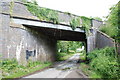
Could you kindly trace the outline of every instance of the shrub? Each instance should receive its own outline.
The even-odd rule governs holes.
[[[103,78],[119,78],[119,65],[117,59],[115,55],[115,51],[114,48],[111,48],[107,47],[105,48],[100,50],[96,50],[89,53],[87,57],[90,59],[90,63],[88,64],[92,67],[91,68],[95,70],[95,72],[99,73],[102,77]]]

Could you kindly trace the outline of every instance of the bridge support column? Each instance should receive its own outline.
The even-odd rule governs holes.
[[[96,47],[95,48],[96,42],[96,30],[94,28],[91,32],[92,34],[87,37],[87,52],[89,52],[95,49]]]

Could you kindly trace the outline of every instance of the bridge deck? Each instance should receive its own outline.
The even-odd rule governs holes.
[[[21,24],[34,30],[42,33],[58,40],[62,40],[77,41],[85,41],[86,37],[85,34],[85,32],[82,28],[81,30],[82,26],[81,28],[77,28],[74,30],[72,30],[72,28],[70,26],[61,24],[55,24],[48,22],[36,20],[29,19],[17,17],[13,17],[12,19],[13,23],[20,24]]]

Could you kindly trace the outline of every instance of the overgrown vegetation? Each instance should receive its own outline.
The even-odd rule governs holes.
[[[101,21],[103,20],[99,17],[90,17],[90,19],[94,19],[100,21]]]
[[[90,61],[89,66],[90,66],[88,70],[89,70],[95,73],[95,76],[97,73],[98,77],[103,78],[111,78],[109,79],[113,78],[118,79],[120,78],[120,73],[119,75],[120,70],[119,67],[120,65],[114,49],[115,48],[111,48],[107,47],[106,48],[98,50],[95,50],[87,54],[89,55],[87,56]]]
[[[70,23],[71,26],[73,30],[77,28],[78,27],[80,27],[80,18],[79,17],[77,18],[73,18]]]
[[[83,25],[85,32],[86,30],[86,35],[89,35],[90,31],[91,26],[92,28],[91,23],[91,19],[83,16],[81,16],[82,22],[82,27]]]
[[[107,16],[107,20],[105,25],[103,27],[102,26],[100,30],[108,35],[113,38],[119,43],[120,43],[120,17],[119,19],[120,13],[120,9],[118,7],[120,4],[120,2],[117,2],[119,3],[110,8],[110,12],[111,11],[109,15]]]
[[[26,2],[26,4],[25,4],[30,12],[34,15],[36,16],[41,20],[45,21],[54,22],[55,24],[59,24],[58,13],[58,11],[53,10],[46,8],[39,7],[37,3],[34,1],[32,2]],[[81,25],[85,28],[88,33],[90,33],[88,31],[91,25],[90,26],[91,23],[89,18],[83,16],[81,17],[76,17],[72,19],[71,18],[70,25],[71,26],[73,30],[77,27],[80,27],[80,18],[82,18],[83,22],[82,20],[83,24]],[[70,15],[72,15],[70,13],[66,12],[64,13]]]
[[[33,62],[32,61],[28,61],[28,64],[24,66],[19,64],[18,63],[16,60],[17,59],[7,59],[5,60],[1,60],[0,63],[0,69],[2,72],[2,77],[5,78],[14,78],[21,77],[28,74],[41,69],[51,65],[51,63],[49,62],[43,62],[45,63],[37,61]]]
[[[58,12],[57,11],[46,8],[39,7],[36,1],[32,2],[28,2],[25,4],[30,12],[34,15],[38,17],[40,20],[45,21],[54,22],[52,23],[58,24],[59,23],[58,18]]]

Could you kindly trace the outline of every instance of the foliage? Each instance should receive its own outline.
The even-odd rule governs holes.
[[[95,19],[96,20],[101,21],[103,20],[99,17],[91,17],[91,19]]]
[[[84,28],[86,32],[86,36],[87,35],[91,32],[89,30],[91,27],[91,19],[84,16],[81,16],[82,21],[82,25]]]
[[[70,23],[71,26],[74,31],[75,29],[75,28],[80,26],[80,18],[73,18]]]
[[[58,49],[58,53],[59,52],[69,53],[70,50],[76,51],[76,49],[81,47],[83,44],[81,42],[73,41],[58,41],[57,45]]]
[[[84,75],[85,74],[90,78],[101,78],[101,75],[97,74],[94,70],[92,70],[90,66],[84,63],[80,63],[80,68],[82,71],[83,73],[84,71]]]
[[[118,75],[119,71],[119,64],[117,60],[117,58],[115,54],[116,54],[114,49],[112,48],[107,47],[105,48],[100,50],[96,50],[89,53],[88,52],[88,56],[87,56],[90,60],[90,65],[93,70],[96,70],[94,71],[101,75],[102,78],[119,78],[119,73]]]
[[[46,8],[39,7],[37,3],[35,2],[31,3],[33,2],[28,2],[24,5],[26,5],[28,9],[32,14],[36,16],[41,20],[52,22],[55,22],[53,23],[58,24],[59,23],[58,18],[58,12],[57,11]]]
[[[35,2],[37,1],[32,2],[28,2],[24,1],[25,2],[27,3],[25,4],[30,12],[34,15],[36,16],[41,20],[45,21],[54,22],[56,24],[60,23],[59,22],[58,17],[58,11],[53,10],[46,8],[39,7],[37,3]],[[76,17],[74,18],[70,21],[70,25],[74,31],[75,28],[80,26],[80,18],[82,18],[83,25],[82,23],[82,25],[85,29],[88,34],[89,32],[89,31],[91,24],[91,20],[88,18],[83,16],[81,17]],[[67,14],[71,16],[73,14],[66,12],[63,13]]]
[[[75,53],[77,48],[81,48],[82,44],[83,45],[81,42],[73,41],[58,41],[57,45],[58,49],[57,47],[58,50],[57,55],[57,59],[60,60],[65,60],[71,56],[73,56],[71,55]]]
[[[82,19],[82,27],[83,27],[86,32],[86,34],[89,34],[90,33],[89,30],[91,27],[91,18],[88,18],[84,16],[79,17],[75,18],[73,18],[70,22],[70,24],[73,30],[77,27],[79,27],[81,25],[80,22],[80,18]]]
[[[32,62],[33,61],[28,61],[28,64],[25,66],[18,64],[19,63],[15,60],[17,59],[7,59],[5,60],[1,60],[0,63],[0,68],[2,71],[2,76],[4,77],[11,78],[20,77],[35,71],[41,69],[50,65],[52,64],[49,62],[47,62],[43,63],[38,61]]]
[[[118,7],[120,3],[119,1],[119,3],[110,8],[110,12],[111,11],[109,15],[107,17],[106,25],[100,28],[102,29],[99,29],[113,38],[118,42],[120,43],[120,25],[119,21],[120,23],[120,18],[118,18],[120,13],[120,9]]]

